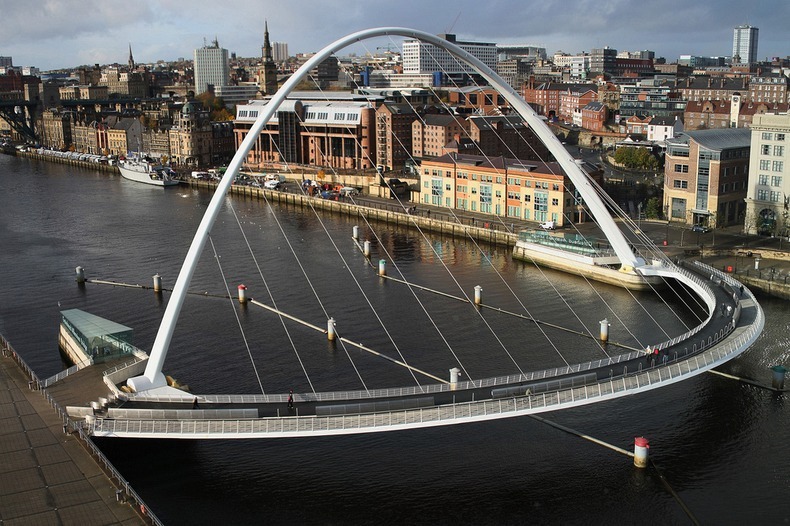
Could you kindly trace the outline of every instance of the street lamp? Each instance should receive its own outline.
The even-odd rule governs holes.
[[[667,204],[668,205],[664,205],[664,217],[666,220],[665,242],[667,245],[668,243],[668,237],[670,221],[669,216],[669,205]]]
[[[638,203],[638,222],[639,230],[641,231],[642,210],[642,202]]]

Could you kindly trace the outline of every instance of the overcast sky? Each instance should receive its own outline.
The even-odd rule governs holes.
[[[649,3],[632,0],[457,0],[453,1],[413,0],[355,2],[349,0],[143,0],[0,0],[0,56],[13,56],[14,65],[39,67],[42,71],[88,64],[126,63],[130,43],[137,63],[192,58],[194,49],[217,38],[220,46],[242,57],[260,56],[265,19],[268,23],[271,41],[288,42],[290,54],[315,51],[346,34],[371,27],[394,26],[413,28],[435,34],[452,32],[460,39],[505,44],[534,44],[544,46],[550,54],[558,50],[575,53],[605,46],[632,51],[649,49],[673,62],[681,54],[719,56],[732,54],[733,27],[746,23],[759,28],[758,58],[790,55],[790,41],[787,24],[790,19],[790,0],[754,0],[750,2],[727,0],[667,0]],[[388,41],[372,41],[349,51],[362,53],[395,44]]]

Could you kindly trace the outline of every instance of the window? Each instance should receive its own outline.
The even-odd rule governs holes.
[[[688,181],[679,180],[675,180],[673,184],[674,189],[675,188],[684,189],[688,188]]]
[[[552,206],[557,206],[559,205],[559,201],[558,198],[552,198]]]
[[[761,146],[761,154],[766,155],[770,155],[770,145],[769,145],[766,144]]]
[[[772,191],[770,193],[770,201],[775,202],[779,202],[781,193],[780,192]]]
[[[762,140],[772,140],[772,133],[768,132],[762,132]]]
[[[527,203],[531,202],[531,195],[527,194],[525,194],[524,197],[524,202]]]
[[[781,187],[782,185],[782,177],[780,176],[771,176],[771,186],[776,187]]]
[[[768,175],[762,174],[761,173],[758,177],[758,184],[761,185],[768,185]]]
[[[757,199],[763,201],[767,201],[768,197],[768,190],[761,189],[757,189]]]
[[[769,170],[770,168],[770,161],[768,160],[760,160],[760,170]]]
[[[784,141],[785,139],[785,134],[783,133],[777,133],[775,139],[777,141]]]
[[[557,191],[559,191],[559,184],[557,183],[553,183],[552,186],[552,190]]]
[[[683,173],[685,174],[689,173],[689,165],[685,164],[676,164],[675,167],[675,171],[679,173]]]
[[[782,172],[783,170],[783,161],[773,161],[772,164],[772,171],[777,172]]]
[[[775,145],[773,149],[773,155],[776,156],[783,156],[784,152],[784,147],[781,145]]]

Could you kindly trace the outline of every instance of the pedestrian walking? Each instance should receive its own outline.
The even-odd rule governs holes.
[[[289,393],[287,405],[289,409],[293,409],[294,408],[293,395],[293,391],[291,390],[290,389]]]
[[[197,409],[199,408],[198,399],[199,398],[195,397],[192,404],[192,409]]]

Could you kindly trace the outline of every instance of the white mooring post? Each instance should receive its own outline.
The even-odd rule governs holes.
[[[643,468],[647,467],[648,463],[649,442],[646,438],[642,437],[635,437],[634,454],[634,466],[639,468]]]
[[[386,260],[382,259],[380,260],[379,261],[378,272],[379,276],[386,276]]]
[[[478,306],[482,304],[482,288],[480,285],[476,285],[474,289],[474,301],[475,305],[479,305]]]
[[[783,365],[772,366],[773,375],[772,378],[772,387],[777,390],[783,390],[784,388],[785,377],[787,369]]]
[[[609,329],[610,325],[607,318],[600,321],[600,340],[603,342],[607,342],[609,337]]]
[[[451,389],[455,389],[457,383],[461,372],[459,368],[455,367],[454,367],[450,369],[449,368]]]
[[[162,283],[161,276],[157,274],[153,276],[153,289],[155,293],[157,293],[161,292]]]
[[[336,326],[335,319],[333,318],[329,318],[327,322],[327,333],[328,339],[329,341],[333,341],[336,339],[335,324]]]
[[[240,284],[238,287],[238,299],[241,304],[245,304],[247,300],[246,294],[247,288],[244,284]]]
[[[77,266],[75,270],[76,270],[76,281],[81,284],[86,282],[85,281],[84,268],[81,266]]]
[[[355,225],[352,229],[352,238],[356,240],[360,239],[359,238],[359,227]]]
[[[365,240],[363,244],[363,253],[366,258],[370,258],[371,252],[371,244],[369,240]]]

